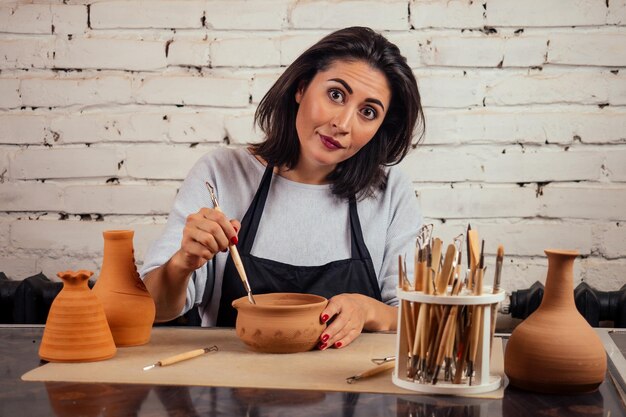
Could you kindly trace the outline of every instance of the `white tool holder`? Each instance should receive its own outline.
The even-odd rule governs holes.
[[[490,374],[490,352],[491,306],[505,300],[505,291],[501,289],[493,295],[491,287],[483,286],[483,295],[467,295],[445,296],[429,295],[416,291],[405,291],[401,288],[396,289],[399,301],[399,307],[396,349],[396,363],[392,379],[394,384],[403,388],[424,393],[460,395],[484,393],[498,389],[501,385],[502,381],[500,376]],[[402,300],[420,304],[425,303],[433,305],[440,305],[479,306],[482,310],[482,327],[480,331],[476,359],[474,365],[474,376],[470,386],[468,377],[464,376],[459,384],[455,384],[450,381],[444,381],[441,376],[436,384],[421,382],[407,377],[407,366],[409,355],[403,310],[404,304]],[[443,375],[443,369],[439,373]]]

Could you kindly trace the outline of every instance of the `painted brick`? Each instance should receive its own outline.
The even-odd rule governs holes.
[[[255,37],[230,39],[218,39],[211,43],[211,61],[213,67],[227,67],[232,66],[236,67],[240,66],[245,67],[259,67],[278,66],[280,62],[279,42],[275,39],[256,36]]]
[[[626,21],[626,0],[612,0],[609,4],[609,10],[607,18],[607,23],[615,25],[623,25]]]
[[[55,256],[46,251],[37,261],[37,270],[40,271],[51,280],[57,282],[61,281],[56,274],[61,271],[86,269],[95,273],[89,280],[96,281],[100,271],[101,261],[102,261],[101,256],[97,257],[88,255],[76,256],[75,254],[61,255]]]
[[[52,16],[52,23],[54,26],[54,34],[80,34],[86,32],[88,20],[87,6],[85,4],[71,5],[67,5],[50,5]]]
[[[626,43],[626,34],[622,33],[582,33],[578,34],[568,33],[550,34],[550,43],[548,51],[548,63],[576,65],[613,66],[626,66],[626,48],[623,47]]]
[[[299,56],[306,50],[322,38],[327,32],[321,32],[316,34],[311,34],[307,33],[305,34],[298,33],[286,35],[279,38],[280,46],[279,48],[280,52],[280,66],[288,66]]]
[[[620,149],[617,149],[608,151],[607,149],[605,167],[608,171],[610,180],[614,182],[626,181],[626,150]]]
[[[48,34],[52,33],[52,15],[50,5],[44,4],[13,4],[11,5],[4,5],[0,6],[0,32],[21,33],[44,34]]]
[[[272,0],[268,1],[256,0],[254,2],[235,0],[223,1],[217,0],[209,0],[206,4],[206,10],[205,14],[206,26],[213,29],[224,29],[228,30],[232,29],[253,30],[278,30],[282,28],[286,25],[287,17],[287,11],[290,6],[291,0]]]
[[[137,99],[140,103],[158,104],[195,105],[232,107],[244,107],[248,105],[249,99],[249,80],[241,78],[229,78],[214,76],[199,77],[189,76],[159,76],[146,78],[136,93]]]
[[[515,220],[508,222],[489,219],[471,219],[469,222],[473,229],[477,231],[481,240],[485,240],[485,254],[490,257],[486,263],[492,272],[498,245],[503,245],[505,252],[505,257],[516,256],[544,256],[544,248],[570,248],[578,250],[582,255],[590,255],[592,248],[592,225],[580,223],[570,223],[566,224],[558,221],[550,222],[531,220]],[[442,239],[446,245],[452,243],[454,237],[466,231],[468,221],[450,220],[443,224],[436,225],[434,235]]]
[[[297,1],[291,10],[291,23],[293,28],[304,29],[338,29],[350,26],[367,26],[379,30],[405,30],[409,28],[407,9],[407,2],[398,0],[366,1],[368,0],[356,1],[347,0],[338,2],[334,1],[309,1]]]
[[[412,27],[416,28],[478,28],[484,26],[485,16],[484,18],[485,10],[482,2],[470,0],[457,0],[453,1],[445,0],[422,0],[409,3],[410,17],[410,23]]]
[[[184,179],[194,164],[208,150],[204,148],[185,148],[169,146],[134,146],[126,149],[126,155],[125,166],[129,176],[136,178],[163,179]]]
[[[613,259],[623,257],[626,252],[626,222],[615,222],[613,223],[609,223],[603,226],[600,231],[600,238],[599,240],[600,252],[605,258]],[[622,278],[626,284],[626,275]]]
[[[484,163],[484,158],[477,158],[476,154],[467,149],[460,151],[456,149],[445,149],[429,148],[422,146],[416,151],[412,152],[404,159],[400,165],[413,181],[420,182],[426,182],[430,181],[439,182],[479,181],[484,175],[480,165]]]
[[[131,1],[104,1],[91,4],[90,11],[90,18],[91,28],[96,29],[143,28],[173,28],[188,29],[201,28],[205,5],[204,1],[185,1],[184,4],[179,2],[166,0],[133,0]]]
[[[64,211],[69,213],[129,214],[165,214],[169,213],[177,191],[178,185],[86,185],[68,186],[64,188]]]
[[[254,126],[254,113],[247,113],[249,114],[235,115],[226,117],[224,122],[226,131],[231,144],[240,144],[244,145],[251,142],[257,142],[262,140],[264,136],[262,131],[258,126]]]
[[[626,99],[622,95],[626,90],[623,74],[615,75],[608,72],[587,71],[575,72],[547,73],[543,72],[528,74],[510,74],[499,77],[488,83],[486,99],[486,104],[505,105],[563,103],[598,104],[606,103],[619,104]],[[575,84],[576,88],[572,88]]]
[[[574,6],[570,0],[553,0],[548,2],[541,0],[529,0],[522,2],[514,0],[487,0],[486,22],[487,26],[512,26],[517,27],[548,26],[592,26],[605,24],[607,20],[607,11],[605,3],[601,1],[587,0],[577,1]]]
[[[626,200],[626,187],[615,185],[592,186],[573,184],[549,184],[543,188],[543,194],[540,199],[541,206],[540,215],[551,218],[580,219],[626,220],[626,212],[623,205]]]
[[[22,99],[22,105],[37,107],[51,107],[77,105],[120,104],[125,104],[131,102],[131,82],[128,77],[118,76],[108,76],[104,75],[90,78],[25,78],[21,80],[20,90]]]
[[[594,288],[601,291],[618,291],[626,282],[624,271],[626,271],[626,261],[623,259],[608,261],[597,258],[589,258],[579,261],[582,265],[582,279]]]
[[[601,110],[573,109],[563,112],[547,106],[542,109],[534,107],[523,107],[519,109],[500,109],[492,107],[457,110],[441,109],[425,109],[427,124],[425,144],[430,145],[434,144],[483,143],[533,143],[542,144],[546,142],[552,143],[571,144],[575,138],[585,143],[606,143],[626,141],[626,114],[623,110],[609,107]]]
[[[20,80],[16,79],[6,78],[0,78],[0,108],[12,108],[21,106],[21,98],[19,92],[20,84]]]
[[[257,105],[260,101],[273,85],[277,81],[281,74],[281,72],[271,72],[269,73],[259,73],[255,74],[251,87],[252,103]]]
[[[62,195],[62,191],[57,185],[53,184],[34,182],[8,182],[4,183],[0,183],[0,201],[2,201],[2,211],[21,211],[25,212],[32,211],[59,211],[63,209]]]
[[[221,142],[226,135],[222,113],[212,109],[207,109],[200,112],[188,113],[173,113],[169,116],[169,137],[171,141],[176,142],[190,143]]]
[[[9,278],[13,280],[20,281],[41,272],[41,270],[37,268],[37,262],[38,258],[33,256],[19,257],[14,254],[9,254],[5,255],[0,255],[0,272],[4,272],[7,276]]]
[[[44,68],[48,68],[52,67],[52,59],[54,48],[54,36],[43,36],[34,38],[29,37],[11,38],[4,38],[0,39],[0,50],[3,58],[0,62],[0,69]]]
[[[4,221],[0,221],[0,250],[8,245],[9,239],[10,222],[12,219],[8,218],[10,219],[5,218]],[[2,270],[1,266],[0,268],[0,272]]]
[[[434,107],[457,108],[482,105],[483,98],[485,93],[485,87],[486,79],[476,74],[468,74],[464,75],[462,71],[457,70],[451,71],[447,70],[437,71],[424,71],[420,70],[415,72],[422,101],[422,105],[426,107]]]
[[[578,181],[583,180],[596,181],[600,179],[603,160],[605,152],[584,150],[577,151],[573,150],[567,151],[560,149],[541,150],[531,149],[522,151],[514,147],[503,154],[499,152],[489,156],[483,164],[485,174],[483,178],[486,182],[538,182],[561,181]]]
[[[105,69],[115,69],[141,71],[149,71],[167,67],[165,53],[165,42],[159,41],[149,41],[122,39],[76,38],[69,40],[61,38],[56,41],[54,64],[56,68]]]
[[[168,120],[164,120],[167,110],[160,113],[146,113],[141,108],[131,107],[127,111],[120,113],[118,108],[114,114],[104,111],[97,111],[89,113],[54,114],[50,124],[50,130],[60,143],[68,144],[73,143],[82,143],[148,141],[167,141]]]
[[[492,186],[479,186],[455,185],[455,189],[449,186],[429,187],[418,185],[416,187],[423,212],[425,217],[442,218],[446,219],[459,218],[534,217],[539,213],[539,201],[535,196],[535,189],[530,187]]]
[[[175,40],[170,43],[168,48],[167,65],[194,66],[201,67],[210,65],[210,41],[205,41]]]
[[[2,183],[10,178],[9,170],[10,168],[9,157],[13,155],[13,152],[5,151],[5,149],[1,149],[0,156],[0,183]]]
[[[516,37],[508,38],[483,35],[481,36],[435,36],[430,38],[428,43],[422,43],[420,56],[424,65],[433,66],[457,66],[478,67],[539,66],[543,64],[546,51],[547,38],[541,37]]]
[[[46,131],[49,121],[45,116],[39,115],[31,115],[20,113],[13,113],[11,114],[0,114],[0,143],[9,144],[43,144]]]
[[[118,164],[123,158],[119,155],[115,149],[99,148],[38,149],[30,148],[16,151],[11,163],[10,170],[11,177],[17,179],[75,178],[88,177],[111,177],[119,175]]]

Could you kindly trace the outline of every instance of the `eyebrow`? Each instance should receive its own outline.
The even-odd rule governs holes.
[[[347,90],[349,94],[353,94],[353,90],[352,89],[347,82],[342,79],[338,78],[331,78],[333,79],[329,79],[329,81],[334,81],[340,83]],[[363,101],[373,103],[379,105],[385,112],[385,108],[381,101],[377,99],[373,98],[367,98]]]

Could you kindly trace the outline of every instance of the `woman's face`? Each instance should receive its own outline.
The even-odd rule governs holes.
[[[330,172],[339,163],[351,157],[370,141],[381,125],[389,107],[391,93],[385,74],[362,61],[336,61],[325,70],[318,72],[308,84],[298,89],[295,98],[299,106],[296,118],[296,128],[300,143],[300,159],[298,165]]]

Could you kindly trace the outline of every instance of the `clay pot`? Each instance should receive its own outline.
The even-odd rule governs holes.
[[[269,353],[290,353],[308,351],[315,347],[326,325],[320,322],[320,316],[328,302],[326,298],[310,294],[288,293],[255,294],[256,305],[251,304],[246,296],[233,301],[232,306],[237,309],[236,332],[240,339],[254,351]]]
[[[152,326],[155,318],[155,304],[149,292],[140,278],[135,264],[133,244],[133,230],[127,230],[103,231],[104,241],[104,256],[100,275],[93,290],[102,303],[116,346],[134,346],[146,344],[150,338]]]
[[[80,270],[60,272],[56,275],[63,281],[63,287],[52,303],[47,319],[39,351],[39,355],[41,359],[52,362],[83,362],[103,360],[113,357],[117,351],[106,318],[103,308],[100,302],[88,287],[88,278],[93,275],[93,271]]]
[[[539,308],[518,326],[512,334],[506,346],[505,359],[505,372],[513,386],[532,391],[548,393],[573,393],[588,392],[597,388],[604,380],[607,367],[605,350],[597,334],[576,309],[573,293],[573,263],[579,252],[559,250],[545,250],[548,260],[548,271],[543,299]]]

